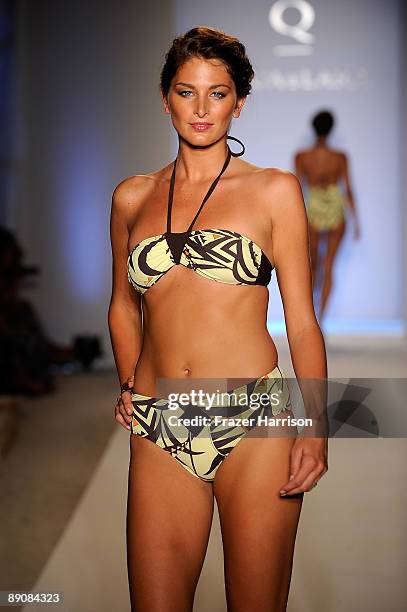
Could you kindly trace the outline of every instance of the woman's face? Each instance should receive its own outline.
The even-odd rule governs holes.
[[[180,67],[172,80],[167,98],[163,98],[165,111],[171,115],[172,122],[180,137],[192,145],[199,146],[209,145],[217,141],[225,135],[233,117],[238,117],[245,102],[245,98],[238,99],[234,82],[222,61],[215,59],[208,60],[197,58],[191,58]]]

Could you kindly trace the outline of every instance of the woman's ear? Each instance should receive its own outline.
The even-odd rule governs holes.
[[[167,96],[165,96],[161,91],[162,100],[164,108],[164,110],[166,114],[170,114],[170,110],[168,102]]]
[[[237,103],[235,108],[233,112],[233,116],[234,118],[238,118],[239,117],[246,100],[246,97],[242,97],[237,100]]]

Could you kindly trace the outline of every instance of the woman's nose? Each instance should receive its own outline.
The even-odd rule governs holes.
[[[207,113],[207,100],[206,96],[197,96],[196,101],[196,105],[195,112],[200,118],[204,117]]]

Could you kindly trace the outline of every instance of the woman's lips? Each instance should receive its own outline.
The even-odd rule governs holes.
[[[214,124],[204,123],[192,123],[191,125],[194,130],[199,131],[204,131],[210,128]]]

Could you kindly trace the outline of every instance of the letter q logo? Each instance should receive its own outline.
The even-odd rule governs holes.
[[[274,49],[276,55],[308,55],[312,53],[312,46],[315,40],[315,35],[309,32],[315,21],[315,11],[311,3],[306,0],[278,0],[271,6],[268,17],[270,25],[274,31],[284,36],[290,37],[300,44],[293,44],[277,45]],[[285,21],[286,10],[295,9],[299,14],[299,21],[295,24],[290,24]]]

